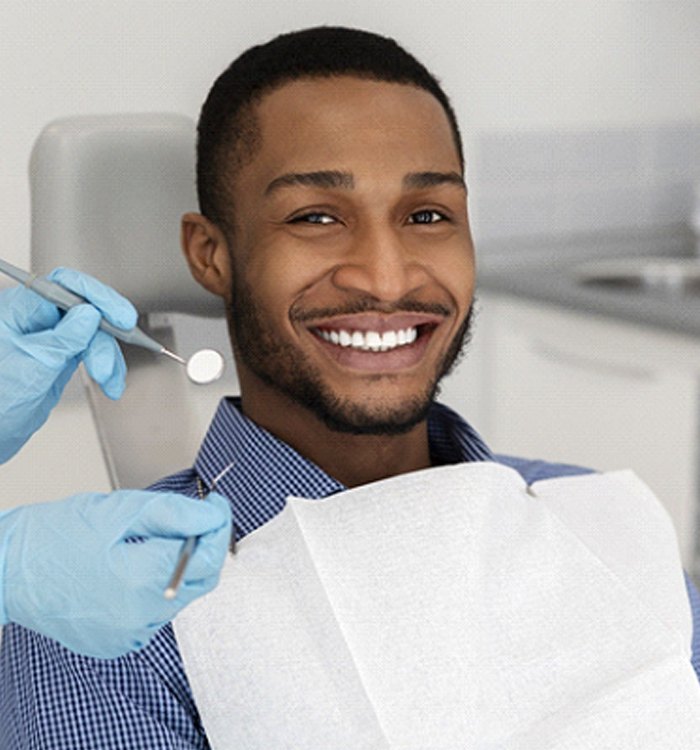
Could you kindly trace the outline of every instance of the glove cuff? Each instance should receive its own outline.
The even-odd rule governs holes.
[[[0,511],[0,626],[6,625],[9,621],[9,617],[6,611],[5,602],[5,594],[6,562],[11,536],[13,532],[15,523],[16,510],[9,510],[5,511]]]

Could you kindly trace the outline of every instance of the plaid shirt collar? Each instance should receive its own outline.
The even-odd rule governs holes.
[[[216,490],[231,500],[237,537],[241,538],[268,521],[283,509],[286,498],[291,495],[309,498],[322,498],[347,488],[287,445],[243,415],[239,398],[226,398],[221,401],[195,461],[194,470],[209,490],[217,477]],[[469,461],[493,460],[493,455],[476,432],[455,412],[440,404],[433,404],[427,419],[431,454],[434,464],[445,464]]]

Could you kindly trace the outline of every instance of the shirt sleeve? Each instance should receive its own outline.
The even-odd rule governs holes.
[[[162,628],[144,649],[117,659],[103,660],[79,656],[54,641],[15,624],[5,626],[0,647],[0,747],[6,750],[73,750],[81,749],[120,750],[126,748],[157,748],[161,750],[205,750],[209,749],[186,679],[171,627]]]
[[[700,593],[688,574],[684,572],[686,585],[688,593],[693,622],[692,653],[691,662],[698,678],[700,681]]]
[[[497,455],[495,460],[514,469],[519,472],[528,485],[537,481],[557,477],[570,476],[593,473],[592,469],[566,464],[548,462],[540,460],[534,460],[502,455]],[[693,625],[692,648],[691,663],[700,682],[700,594],[688,574],[684,571],[685,581],[692,615]]]

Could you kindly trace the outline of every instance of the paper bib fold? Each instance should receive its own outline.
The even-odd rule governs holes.
[[[700,689],[689,661],[692,624],[673,530],[666,514],[646,486],[629,471],[549,480],[527,487],[517,472],[498,464],[480,461],[403,475],[318,500],[289,499],[283,513],[241,541],[236,556],[227,560],[218,589],[180,613],[174,627],[195,699],[214,750],[464,750],[549,750],[690,750],[700,743]]]

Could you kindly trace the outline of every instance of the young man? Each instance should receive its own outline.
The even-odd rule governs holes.
[[[224,301],[241,385],[241,398],[222,401],[193,468],[163,480],[154,487],[195,495],[208,489],[224,467],[234,464],[216,486],[230,500],[238,539],[279,514],[289,494],[318,498],[388,477],[443,464],[497,459],[516,468],[527,481],[577,472],[570,467],[495,458],[463,418],[435,402],[439,381],[451,368],[468,338],[474,287],[474,251],[468,221],[461,140],[452,108],[433,76],[391,40],[358,31],[327,28],[292,33],[245,53],[217,80],[203,108],[199,125],[198,184],[201,213],[183,217],[183,247],[194,278]],[[143,650],[119,659],[103,661],[76,656],[49,639],[10,625],[3,640],[0,716],[5,748],[205,748],[208,744],[169,624]]]

